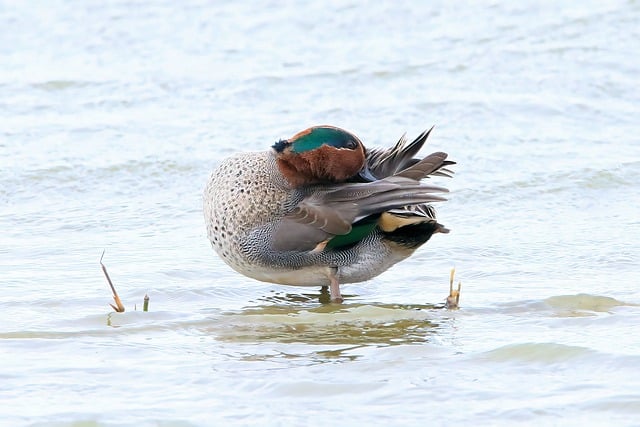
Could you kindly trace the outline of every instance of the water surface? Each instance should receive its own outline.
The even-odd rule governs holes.
[[[0,1],[0,268],[0,424],[7,425],[325,425],[348,420],[348,425],[637,425],[640,418],[640,288],[638,279],[640,174],[638,58],[640,6],[637,2],[451,4],[447,2],[339,2],[215,4],[208,2],[70,2],[62,0],[38,4]],[[435,123],[428,149],[447,151],[458,163],[454,179],[437,179],[452,190],[448,202],[438,205],[439,219],[453,232],[436,236],[412,258],[369,282],[343,286],[344,305],[323,305],[319,290],[264,284],[239,276],[217,258],[207,241],[201,211],[203,187],[211,170],[225,157],[239,150],[262,150],[310,125],[328,123],[352,130],[369,146],[391,145],[405,130],[411,138]],[[444,310],[449,270],[454,265],[463,284],[460,311]],[[105,248],[105,262],[127,308],[125,314],[110,311],[111,295],[97,261]],[[150,312],[140,311],[144,294],[150,295]]]

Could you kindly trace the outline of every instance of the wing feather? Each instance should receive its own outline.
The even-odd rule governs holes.
[[[435,152],[421,159],[412,157],[421,149],[433,128],[421,134],[408,145],[404,134],[390,150],[367,150],[367,163],[373,175],[382,179],[371,182],[350,182],[318,187],[280,220],[272,241],[273,249],[285,251],[311,251],[321,243],[336,236],[345,235],[351,232],[354,223],[368,216],[399,209],[407,213],[416,210],[433,215],[433,209],[427,203],[447,200],[439,194],[449,192],[446,188],[419,182],[429,176],[442,176],[449,177],[454,173],[445,167],[456,163],[447,159],[447,153]]]

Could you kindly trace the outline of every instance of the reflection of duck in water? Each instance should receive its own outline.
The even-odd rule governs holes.
[[[317,293],[301,294],[287,294],[275,292],[258,298],[258,304],[238,310],[223,312],[217,322],[210,322],[203,326],[205,334],[215,336],[220,341],[254,343],[258,342],[341,345],[339,349],[319,352],[323,356],[332,358],[346,352],[342,356],[351,357],[355,355],[350,351],[362,345],[387,346],[430,342],[435,335],[445,331],[445,335],[449,335],[454,320],[448,313],[442,314],[442,304],[365,304],[354,302],[347,304],[317,304]],[[309,351],[303,347],[305,354]]]
[[[331,126],[316,126],[298,133],[289,139],[279,141],[268,151],[237,154],[223,161],[212,174],[204,192],[204,213],[208,235],[213,247],[222,259],[237,271],[257,280],[289,285],[312,286],[329,286],[332,301],[342,301],[339,284],[364,281],[373,278],[409,256],[435,233],[447,233],[447,229],[436,221],[434,209],[427,203],[446,200],[434,193],[447,192],[445,188],[419,182],[424,178],[433,175],[449,176],[452,172],[444,167],[455,163],[447,160],[447,153],[435,152],[422,159],[413,158],[427,139],[429,132],[424,132],[408,145],[404,137],[390,150],[367,150],[356,136],[342,129]]]

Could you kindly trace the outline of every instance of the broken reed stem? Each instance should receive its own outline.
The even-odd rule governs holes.
[[[459,304],[460,295],[461,287],[461,282],[458,283],[457,291],[453,289],[453,285],[455,274],[455,267],[451,269],[450,276],[450,290],[449,295],[446,299],[446,303],[445,304],[446,308],[451,309],[457,309]]]
[[[450,291],[449,295],[451,296],[453,291],[453,284],[455,273],[455,267],[453,267],[450,272]]]
[[[100,264],[103,272],[111,288],[116,305],[108,304],[117,312],[124,312],[125,308],[121,301],[109,276],[107,270],[105,266],[102,262],[105,253],[104,249],[100,259]]]

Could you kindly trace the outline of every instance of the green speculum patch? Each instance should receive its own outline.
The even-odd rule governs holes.
[[[361,220],[354,224],[351,231],[344,235],[337,235],[328,242],[326,248],[331,249],[346,249],[358,243],[368,236],[374,229],[377,225],[377,222],[379,215],[368,217]]]

